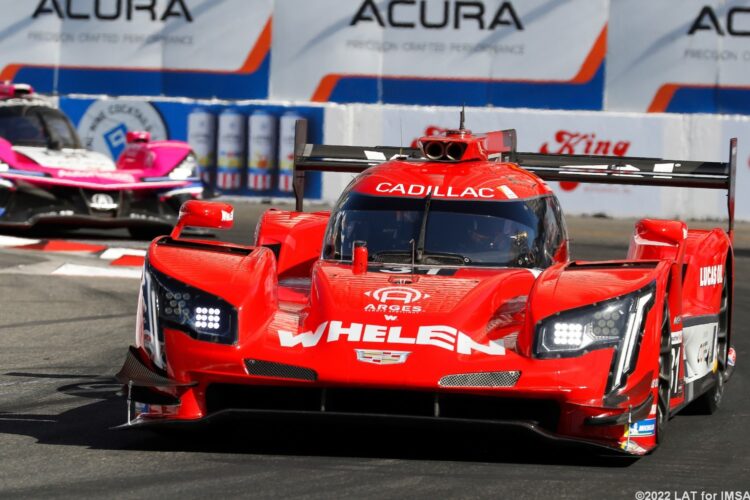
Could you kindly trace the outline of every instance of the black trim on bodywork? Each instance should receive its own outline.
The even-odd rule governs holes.
[[[538,359],[553,359],[569,357],[577,357],[597,349],[608,348],[614,347],[616,353],[620,343],[624,339],[620,339],[615,345],[608,345],[604,344],[600,346],[576,351],[562,352],[547,356],[540,356],[539,350],[542,341],[540,331],[540,327],[546,322],[554,318],[562,315],[575,314],[594,308],[605,308],[607,304],[620,301],[630,296],[639,296],[644,294],[648,290],[652,288],[655,294],[655,283],[653,281],[639,289],[578,307],[558,311],[537,321],[534,327],[534,356]],[[646,305],[644,311],[643,321],[653,305],[653,297],[651,303]],[[640,340],[634,351],[637,352]]]
[[[585,421],[586,424],[595,426],[610,425],[615,425],[626,424],[640,420],[648,416],[653,402],[653,394],[649,394],[647,398],[640,404],[635,407],[617,415],[594,416],[588,417]]]
[[[661,261],[613,261],[597,262],[573,261],[566,266],[564,270],[579,270],[602,269],[625,269],[629,268],[638,269],[654,269]]]
[[[153,265],[146,261],[144,265],[144,272],[150,275],[153,283],[160,287],[156,292],[160,298],[163,292],[172,290],[187,291],[192,297],[192,301],[198,300],[199,295],[207,302],[206,307],[215,305],[223,309],[228,313],[228,329],[234,333],[231,337],[209,335],[198,331],[183,323],[162,316],[162,312],[157,305],[158,326],[161,338],[163,338],[163,326],[183,332],[195,340],[225,345],[235,345],[238,339],[238,315],[237,308],[222,297],[194,286],[189,285],[178,279],[156,269]],[[182,242],[183,240],[171,240]]]
[[[268,243],[270,244],[266,244],[260,245],[272,251],[277,261],[279,260],[281,248],[281,243]]]
[[[253,252],[256,248],[249,248],[225,245],[218,245],[182,239],[176,239],[166,236],[159,239],[154,243],[158,246],[167,246],[185,248],[235,254],[242,255],[248,255]]]
[[[695,326],[712,323],[719,323],[719,314],[715,315],[709,314],[710,315],[688,316],[683,316],[682,320],[682,324],[683,328]]]
[[[16,190],[0,189],[0,208],[4,209],[0,219],[0,226],[15,227],[30,227],[37,224],[56,223],[94,227],[131,227],[153,225],[171,226],[176,222],[180,206],[190,195],[177,195],[161,200],[160,196],[165,190],[113,190],[60,186],[39,186],[30,181],[14,181]],[[104,194],[112,198],[113,208],[99,209],[92,205],[92,197],[98,194]]]
[[[152,405],[163,405],[176,406],[182,403],[178,397],[162,392],[150,387],[137,386],[127,387],[129,399],[134,402],[142,403]]]
[[[623,386],[627,383],[628,376],[635,370],[639,356],[641,344],[643,339],[648,315],[656,302],[656,282],[654,281],[637,291],[638,294],[643,294],[646,289],[651,289],[653,294],[648,303],[644,306],[643,315],[641,319],[641,324],[636,326],[638,329],[636,342],[634,346],[631,359],[635,360],[629,370],[623,373],[622,387]],[[615,366],[619,358],[622,341],[615,346],[615,347],[606,387],[607,395],[611,395],[621,388],[621,387],[613,387],[615,370]]]
[[[224,410],[196,420],[152,419],[141,419],[114,427],[115,430],[146,428],[155,428],[192,429],[215,425],[221,425],[233,420],[245,421],[249,418],[269,418],[275,421],[280,419],[308,424],[315,421],[328,422],[344,421],[348,422],[355,421],[362,425],[380,425],[384,422],[392,422],[404,425],[415,425],[422,429],[427,426],[443,429],[447,426],[476,429],[480,426],[484,426],[488,429],[522,430],[543,438],[552,443],[574,447],[582,447],[620,457],[630,457],[634,456],[615,445],[609,446],[600,442],[581,438],[572,438],[561,436],[547,431],[532,422],[518,421],[492,421],[452,418],[419,417],[398,415],[360,414],[352,414],[333,412],[281,411],[257,410],[243,409],[239,410]]]
[[[141,387],[188,387],[197,385],[197,382],[180,382],[169,378],[157,373],[146,365],[141,359],[136,347],[130,346],[124,363],[122,367],[115,377],[118,381],[126,385]]]
[[[264,360],[252,359],[245,359],[244,361],[248,374],[258,376],[300,380],[313,382],[317,380],[317,372],[310,368]]]

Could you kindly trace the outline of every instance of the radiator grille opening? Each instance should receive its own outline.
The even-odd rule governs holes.
[[[378,389],[327,388],[217,384],[210,384],[207,389],[206,400],[209,414],[222,410],[237,409],[320,412],[323,404],[326,412],[425,417],[435,417],[436,401],[439,411],[439,418],[447,418],[492,421],[504,421],[517,420],[536,423],[548,431],[556,431],[560,412],[559,405],[553,400],[517,398],[424,391]]]
[[[326,411],[360,414],[366,413],[392,415],[433,416],[434,394],[427,392],[420,392],[368,389],[328,389],[326,393]]]

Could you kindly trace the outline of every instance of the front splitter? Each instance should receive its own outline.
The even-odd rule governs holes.
[[[621,457],[635,457],[620,448],[591,440],[561,436],[548,431],[535,422],[519,420],[484,420],[440,417],[424,417],[420,416],[364,413],[317,412],[285,410],[235,409],[218,411],[200,419],[183,420],[164,418],[138,418],[114,428],[118,430],[133,429],[154,429],[197,430],[224,425],[234,422],[246,422],[253,419],[261,420],[286,421],[301,423],[333,423],[348,422],[364,425],[370,424],[375,425],[390,424],[435,429],[482,429],[504,431],[520,430],[554,444]]]

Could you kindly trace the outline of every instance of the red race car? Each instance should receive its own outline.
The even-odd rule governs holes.
[[[420,140],[418,149],[306,145],[305,122],[298,122],[294,184],[298,203],[295,211],[268,210],[257,224],[255,247],[179,238],[184,226],[223,228],[232,225],[231,205],[193,200],[184,204],[174,232],[151,243],[144,270],[135,343],[117,377],[128,389],[128,427],[203,422],[227,414],[384,418],[521,427],[554,440],[581,442],[638,456],[653,450],[663,437],[668,418],[690,404],[710,413],[717,409],[736,360],[731,341],[733,264],[732,233],[736,139],[732,139],[729,163],[518,153],[513,130],[474,135],[463,128]],[[567,232],[558,201],[545,180],[727,189],[729,196],[729,229],[693,230],[682,221],[645,219],[637,222],[626,259],[615,261],[587,262],[569,260]],[[301,207],[305,170],[359,172],[331,212],[304,213]]]

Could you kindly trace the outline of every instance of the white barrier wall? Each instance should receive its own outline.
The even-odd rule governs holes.
[[[729,137],[737,137],[741,140],[738,157],[737,218],[750,220],[750,201],[745,194],[750,192],[750,118],[737,116],[580,112],[504,109],[468,108],[466,112],[466,126],[476,132],[513,128],[518,131],[518,151],[578,154],[604,154],[624,156],[647,156],[686,160],[727,161]],[[615,217],[712,218],[726,218],[726,192],[715,190],[585,184],[580,185],[552,183],[565,211],[571,214],[604,214]],[[327,107],[325,123],[325,141],[330,144],[409,146],[417,138],[443,128],[458,127],[459,107],[422,107],[351,105]],[[329,202],[335,200],[352,176],[345,174],[325,174],[322,197]]]

